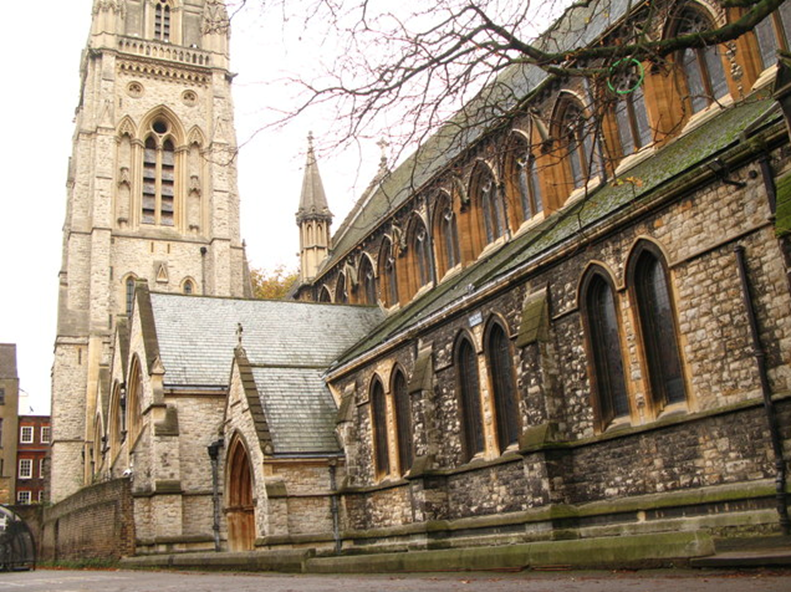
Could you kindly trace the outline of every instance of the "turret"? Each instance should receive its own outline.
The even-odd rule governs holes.
[[[304,283],[315,277],[319,266],[328,255],[330,248],[330,230],[332,215],[328,207],[327,202],[314,151],[312,132],[308,136],[308,150],[299,208],[296,214],[296,222],[300,229],[300,281]]]

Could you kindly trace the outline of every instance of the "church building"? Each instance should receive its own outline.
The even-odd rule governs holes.
[[[52,501],[74,499],[96,484],[119,483],[130,490],[134,554],[199,550],[310,549],[319,555],[521,544],[558,540],[663,540],[669,557],[704,552],[669,536],[681,532],[710,537],[789,530],[787,478],[791,448],[791,148],[789,144],[791,7],[787,2],[734,42],[676,52],[657,62],[628,60],[601,84],[517,64],[502,72],[493,86],[502,116],[493,124],[474,104],[440,129],[403,163],[391,170],[385,163],[336,231],[310,138],[301,193],[294,196],[302,265],[292,301],[250,300],[233,160],[220,161],[235,148],[227,50],[228,20],[221,0],[96,0],[71,163],[53,387]],[[573,11],[546,40],[563,50],[585,44],[615,44],[622,31],[647,22],[653,39],[697,33],[740,20],[748,11],[708,0],[614,1]]]

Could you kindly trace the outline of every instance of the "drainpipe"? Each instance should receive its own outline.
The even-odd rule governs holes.
[[[206,264],[207,266],[206,256],[208,251],[207,247],[203,246],[200,248],[201,260],[201,280],[202,290],[201,295],[206,295]]]
[[[776,412],[772,398],[766,367],[765,354],[760,342],[758,327],[752,300],[745,258],[745,248],[740,245],[734,248],[737,260],[742,290],[743,299],[749,322],[753,351],[760,379],[765,411],[775,460],[775,487],[776,507],[782,532],[786,536],[791,534],[791,524],[788,513],[785,490],[786,472],[786,465],[783,453],[783,446]]]
[[[214,547],[215,552],[220,552],[220,507],[219,496],[218,469],[219,451],[223,446],[223,440],[222,438],[210,444],[207,448],[208,454],[211,460],[212,478],[213,523]]]
[[[335,545],[335,551],[336,555],[341,555],[341,543],[339,523],[339,505],[338,501],[336,477],[337,465],[337,460],[331,459],[328,463],[331,494],[330,498],[332,519],[333,523],[333,534]]]

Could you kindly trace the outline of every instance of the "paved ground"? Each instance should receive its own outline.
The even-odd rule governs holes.
[[[29,572],[0,573],[0,591],[31,592],[215,592],[219,591],[248,592],[431,592],[462,590],[466,592],[662,592],[679,590],[685,592],[747,592],[751,591],[788,592],[791,588],[791,571],[768,570],[736,572],[678,571],[610,572],[555,572],[422,574],[408,575],[346,576],[209,573],[187,573],[139,571],[71,571],[40,570]]]

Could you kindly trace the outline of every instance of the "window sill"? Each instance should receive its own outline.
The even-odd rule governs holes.
[[[604,432],[613,432],[631,427],[631,419],[629,414],[614,418],[604,429]]]
[[[476,259],[479,260],[490,254],[498,249],[508,241],[508,235],[506,234],[492,241],[486,245]]]
[[[591,178],[581,187],[574,189],[569,195],[564,205],[571,204],[590,194],[594,190],[598,188],[602,181],[601,177],[597,175],[597,176]]]
[[[683,415],[687,414],[688,410],[687,402],[680,402],[668,405],[662,409],[662,411],[656,416],[656,420],[663,419],[669,417]]]
[[[758,90],[767,86],[775,81],[777,72],[777,65],[776,63],[761,72],[753,85],[750,92]]]
[[[626,171],[654,155],[656,151],[654,143],[651,143],[636,152],[624,157],[616,168],[614,174],[616,178],[621,175]]]
[[[434,287],[434,283],[435,282],[431,281],[426,284],[420,287],[417,291],[413,296],[411,300],[414,300],[422,296],[426,293],[430,291]]]
[[[530,218],[524,221],[517,230],[514,236],[518,236],[522,234],[531,228],[537,225],[541,222],[546,218],[546,210],[541,211]]]
[[[712,102],[708,107],[692,115],[682,129],[681,135],[688,133],[711,119],[727,107],[731,106],[734,102],[733,97],[729,94],[721,98]]]
[[[440,278],[439,283],[441,283],[454,276],[458,274],[462,269],[462,264],[460,263],[446,271],[444,275]]]

